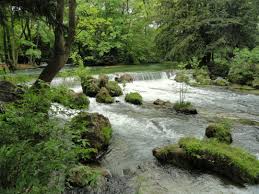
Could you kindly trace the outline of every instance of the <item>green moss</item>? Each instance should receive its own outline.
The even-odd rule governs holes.
[[[105,139],[105,143],[108,144],[109,144],[110,140],[112,136],[112,128],[108,127],[106,127],[102,129],[102,132]]]
[[[121,88],[117,82],[115,81],[109,81],[107,85],[106,86],[107,89],[110,95],[113,97],[121,96],[123,93]]]
[[[217,123],[214,123],[209,125],[206,130],[206,136],[209,138],[214,138],[221,142],[230,144],[231,142],[232,144],[231,128],[231,124],[227,122],[221,122]]]
[[[175,81],[178,82],[179,82],[182,83],[180,82],[189,83],[190,81],[190,79],[188,75],[184,72],[181,72],[177,73],[177,74],[175,78]]]
[[[87,166],[81,165],[79,165],[69,170],[67,177],[67,181],[71,186],[78,187],[85,187],[89,186],[93,187],[97,185],[98,178],[101,176],[101,172],[95,169],[91,168]]]
[[[96,79],[92,77],[88,76],[89,77],[81,78],[81,83],[83,91],[87,96],[91,97],[95,97],[100,90],[99,83],[100,82]]]
[[[196,109],[194,107],[190,102],[179,102],[175,103],[173,107],[176,112],[187,114],[196,114],[198,113]]]
[[[135,92],[136,93],[130,93],[126,95],[125,100],[127,102],[135,105],[139,105],[143,104],[143,99],[141,95],[139,93]]]
[[[188,154],[194,157],[201,158],[208,156],[210,156],[213,158],[218,158],[224,161],[228,160],[231,164],[250,176],[250,177],[257,178],[259,177],[259,162],[256,158],[256,157],[250,154],[244,150],[240,148],[233,147],[226,144],[220,143],[218,141],[210,140],[206,141],[204,140],[200,140],[193,138],[182,138],[179,142],[180,147],[184,149],[187,153]]]
[[[114,98],[110,96],[110,95],[107,89],[103,87],[97,95],[96,97],[96,101],[99,103],[101,103],[110,104],[114,102]]]
[[[85,94],[77,94],[73,91],[64,86],[60,86],[52,89],[53,93],[53,102],[59,103],[66,107],[68,107],[74,109],[79,109],[88,108],[90,102],[88,98]]]

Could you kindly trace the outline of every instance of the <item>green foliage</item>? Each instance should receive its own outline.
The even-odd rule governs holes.
[[[0,185],[0,193],[59,193],[64,191],[65,178],[67,170],[76,163],[76,150],[72,141],[72,135],[69,129],[61,126],[56,119],[50,119],[48,116],[48,111],[50,107],[51,100],[51,90],[47,87],[42,87],[41,91],[32,89],[26,92],[22,100],[14,104],[9,104],[5,106],[5,113],[0,115],[0,172],[1,176]]]
[[[235,50],[235,56],[231,62],[231,66],[228,77],[231,82],[244,85],[252,85],[253,80],[259,77],[259,47],[257,47],[252,50],[251,51],[247,49]]]
[[[194,157],[201,158],[202,158],[206,155],[208,155],[212,157],[213,158],[218,158],[225,161],[227,160],[232,165],[240,169],[242,171],[241,172],[245,173],[254,178],[258,178],[259,174],[259,162],[256,158],[256,157],[250,154],[244,150],[240,148],[232,147],[226,144],[223,144],[212,140],[204,141],[193,138],[182,138],[179,142],[180,147],[184,149],[187,153],[188,154]]]
[[[226,143],[228,144],[232,143],[231,130],[232,127],[230,123],[226,121],[221,121],[223,122],[214,123],[209,125],[206,130],[206,136],[210,138],[214,138],[220,142]]]
[[[176,82],[180,82],[189,83],[190,79],[189,77],[185,72],[181,71],[182,72],[178,72],[176,75],[175,80]]]
[[[157,43],[162,53],[167,59],[174,60],[189,61],[194,57],[201,59],[201,63],[208,63],[213,60],[213,54],[220,52],[225,57],[237,47],[239,48],[246,47],[252,48],[255,47],[255,35],[257,31],[258,10],[254,8],[258,5],[258,1],[240,0],[218,0],[214,1],[200,0],[189,1],[189,0],[174,1],[168,0],[160,0],[158,6],[159,14],[158,19],[159,25],[159,33],[157,37]]]
[[[110,95],[108,90],[106,88],[102,87],[98,94],[96,96],[96,101],[100,103],[111,104],[114,102],[114,98]]]
[[[98,178],[101,176],[101,173],[97,170],[91,168],[87,166],[81,165],[79,165],[69,170],[67,180],[68,182],[71,186],[80,187],[92,186],[93,187],[97,185]]]
[[[177,111],[180,111],[186,109],[192,109],[193,107],[191,103],[189,102],[179,102],[175,103],[173,108]]]
[[[143,99],[141,95],[139,93],[135,92],[133,93],[128,93],[125,98],[125,101],[132,104],[137,105],[142,105],[143,103]]]
[[[109,93],[112,97],[117,97],[122,95],[123,93],[121,88],[118,84],[117,82],[113,81],[109,81],[107,85],[106,86],[107,89]]]
[[[64,86],[60,86],[58,87],[52,88],[53,94],[53,101],[61,104],[67,107],[74,109],[84,109],[88,108],[90,102],[87,96],[83,94],[77,94],[73,91]]]
[[[194,79],[201,85],[209,85],[211,84],[211,80],[207,69],[203,68],[198,68],[194,70],[193,75]]]

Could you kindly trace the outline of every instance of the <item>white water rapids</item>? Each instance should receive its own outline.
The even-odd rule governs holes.
[[[164,167],[158,164],[152,155],[153,148],[171,143],[176,143],[181,137],[192,136],[199,138],[203,138],[206,126],[216,117],[242,118],[259,121],[259,97],[254,95],[235,93],[219,87],[197,88],[187,86],[186,100],[191,102],[198,108],[199,116],[187,116],[179,115],[170,110],[156,109],[151,103],[157,99],[168,100],[174,103],[179,99],[179,94],[180,84],[174,81],[174,73],[170,72],[160,72],[158,73],[131,73],[135,81],[126,85],[124,89],[124,93],[133,92],[138,92],[143,96],[144,102],[144,107],[138,107],[124,102],[125,95],[116,99],[121,102],[110,105],[98,104],[92,97],[89,112],[98,112],[108,117],[112,123],[113,129],[113,137],[111,145],[111,151],[103,160],[102,165],[109,169],[113,175],[121,177],[131,174],[128,184],[138,188],[139,193],[153,194],[191,193],[259,193],[259,186],[238,187],[217,176],[195,172],[190,172],[169,166]],[[259,157],[259,128],[255,126],[250,126],[238,124],[234,124],[233,135],[234,145],[242,147]],[[53,85],[65,84],[77,92],[82,91],[81,86],[79,81],[73,78],[55,79]],[[122,193],[132,193],[126,190]],[[112,80],[114,75],[109,75]]]

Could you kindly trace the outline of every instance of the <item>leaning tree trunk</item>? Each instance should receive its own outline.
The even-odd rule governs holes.
[[[71,47],[74,40],[75,35],[76,21],[75,10],[76,12],[76,0],[69,0],[69,20],[68,35],[66,40],[64,36],[65,30],[63,22],[64,21],[65,1],[66,0],[57,0],[56,22],[55,27],[54,34],[55,32],[55,38],[53,55],[49,63],[45,69],[43,71],[39,77],[39,80],[41,80],[45,82],[50,83],[62,68],[63,68],[69,57]]]

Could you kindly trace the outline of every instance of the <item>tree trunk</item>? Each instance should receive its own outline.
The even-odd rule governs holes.
[[[64,21],[65,1],[63,0],[57,0],[56,22],[54,31],[55,35],[54,50],[52,58],[47,66],[43,71],[39,77],[39,80],[41,80],[45,82],[50,83],[58,73],[64,66],[67,61],[68,60],[71,47],[74,40],[76,24],[75,14],[76,6],[76,0],[69,0],[69,21],[68,36],[66,40],[65,41],[64,33],[65,29],[64,28],[63,19]]]

